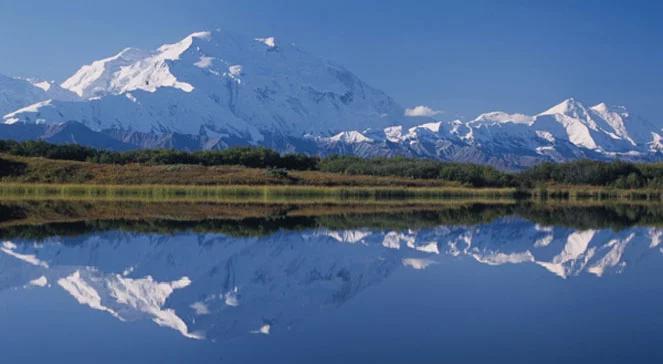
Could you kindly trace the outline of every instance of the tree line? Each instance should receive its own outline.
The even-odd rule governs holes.
[[[368,159],[351,156],[330,156],[320,160],[319,169],[324,172],[356,175],[389,176],[405,177],[419,179],[441,179],[475,187],[500,187],[513,185],[513,175],[498,171],[493,167],[471,164],[451,163],[425,159],[417,159],[400,157],[388,158],[376,158]]]
[[[325,157],[311,156],[299,153],[281,154],[271,149],[259,147],[238,147],[221,150],[188,152],[167,149],[118,152],[96,149],[73,144],[61,145],[37,141],[27,141],[23,142],[0,140],[0,152],[8,155],[111,164],[132,164],[163,165],[182,164],[212,166],[233,165],[274,170],[284,173],[289,170],[311,170],[350,175],[359,175],[403,177],[418,179],[436,179],[454,182],[467,186],[478,187],[506,187],[529,188],[551,184],[568,185],[587,185],[630,189],[639,188],[663,189],[663,163],[635,163],[620,161],[606,162],[585,160],[563,163],[543,163],[518,173],[503,172],[489,166],[400,157],[388,158],[363,158],[352,156],[331,156]],[[0,169],[18,168],[9,161],[0,159]]]
[[[61,160],[82,161],[105,164],[132,164],[165,165],[182,164],[212,166],[223,165],[236,165],[254,168],[269,168],[295,170],[312,170],[317,169],[319,158],[302,154],[282,154],[266,148],[258,147],[240,147],[221,150],[188,152],[168,149],[142,150],[135,150],[123,152],[116,152],[91,148],[73,144],[58,145],[40,141],[27,141],[21,142],[0,140],[0,153],[28,157],[38,157]]]

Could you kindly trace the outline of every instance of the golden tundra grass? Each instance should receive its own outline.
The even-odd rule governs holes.
[[[274,176],[261,169],[232,166],[166,165],[118,165],[19,157],[2,155],[2,157],[26,164],[26,169],[20,176],[6,176],[0,180],[0,199],[11,199],[112,200],[163,201],[199,201],[317,203],[346,203],[350,201],[361,201],[365,203],[399,199],[414,199],[418,201],[465,198],[480,198],[491,199],[510,198],[515,194],[515,189],[474,189],[446,181],[391,177],[345,175],[315,171],[290,171],[287,177]]]
[[[19,157],[6,155],[0,155],[4,159],[25,163],[27,167],[24,173],[19,176],[0,177],[0,199],[38,198],[112,200],[156,200],[266,202],[346,203],[350,201],[377,202],[389,199],[415,199],[421,203],[444,199],[508,199],[528,197],[534,200],[545,201],[559,199],[575,201],[591,200],[606,201],[612,200],[661,202],[663,197],[662,191],[645,189],[625,190],[588,186],[545,185],[525,191],[518,191],[513,188],[470,188],[453,182],[438,180],[337,174],[314,171],[290,171],[287,177],[274,176],[261,169],[232,166],[166,165],[118,165]]]
[[[545,200],[592,201],[612,201],[616,200],[629,201],[638,201],[661,202],[663,197],[663,191],[655,189],[639,188],[641,189],[621,189],[591,186],[549,185],[531,189],[527,192],[531,199],[540,201]]]
[[[272,176],[263,169],[234,166],[168,165],[145,165],[137,164],[119,165],[31,158],[0,155],[2,158],[26,164],[27,168],[21,175],[0,177],[0,183],[33,183],[66,184],[123,185],[206,185],[210,186],[227,185],[231,186],[252,185],[269,185],[347,187],[462,187],[458,184],[446,181],[395,177],[387,177],[355,175],[346,175],[316,171],[290,171],[287,177]]]
[[[260,186],[238,185],[202,186],[168,185],[101,185],[79,184],[27,184],[1,183],[0,188],[0,199],[5,200],[38,199],[61,200],[106,200],[129,201],[202,201],[256,203],[293,203],[297,204],[308,203],[392,203],[430,203],[459,200],[486,200],[490,201],[503,199],[510,200],[516,191],[512,189],[483,189],[456,187],[343,187],[309,186]]]

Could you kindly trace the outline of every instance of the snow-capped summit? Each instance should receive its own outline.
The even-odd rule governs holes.
[[[583,104],[575,99],[576,98],[571,97],[562,101],[562,102],[558,104],[539,114],[540,115],[550,115],[561,114],[570,116],[578,118],[578,117],[582,117],[587,115],[587,110]]]
[[[557,137],[566,138],[576,145],[580,147],[618,153],[641,148],[647,143],[651,141],[654,133],[658,132],[657,128],[642,119],[633,118],[624,107],[610,107],[603,102],[591,107],[587,107],[577,100],[570,98],[542,113],[537,115],[534,127],[538,129],[544,129]]]
[[[97,61],[83,67],[71,77],[62,83],[62,87],[66,88],[85,98],[97,97],[116,94],[121,94],[129,91],[138,90],[153,92],[162,87],[172,87],[188,92],[193,91],[193,86],[177,80],[170,70],[170,61],[179,60],[180,56],[192,47],[196,39],[208,39],[212,36],[210,32],[200,32],[189,35],[177,43],[163,45],[154,51],[146,51],[134,48],[126,48],[114,56]]]
[[[600,103],[592,107],[591,111],[607,122],[613,129],[615,134],[630,141],[633,145],[637,145],[647,143],[651,141],[653,137],[652,133],[658,133],[658,128],[648,121],[636,115],[631,114],[625,106],[610,106],[604,103]]]
[[[333,142],[356,143],[368,142],[373,141],[364,135],[360,132],[356,131],[345,131],[347,132],[342,132],[329,138],[329,140]]]
[[[396,123],[404,110],[384,93],[368,85],[344,68],[309,54],[290,44],[276,41],[274,37],[252,38],[221,30],[194,33],[177,42],[149,51],[128,48],[115,55],[84,66],[61,86],[88,100],[82,103],[55,102],[32,111],[12,114],[12,121],[30,123],[37,119],[50,124],[77,121],[94,130],[112,129],[146,133],[177,133],[191,135],[218,135],[257,143],[272,134],[301,136],[305,134],[333,135],[359,126],[381,128]]]
[[[380,132],[373,130],[370,134],[370,140],[318,139],[325,153],[351,153],[367,157],[401,155],[445,160],[488,164],[505,169],[520,169],[545,161],[567,161],[581,158],[607,160],[616,158],[638,160],[657,160],[663,148],[663,137],[655,125],[635,116],[622,107],[612,107],[602,102],[589,108],[576,99],[570,98],[541,113],[533,116],[518,113],[492,112],[482,114],[470,121],[460,120],[429,122],[407,128],[403,125],[396,125],[385,128]]]
[[[151,53],[135,48],[126,48],[114,56],[99,60],[84,66],[73,75],[61,84],[62,87],[71,91],[83,98],[88,98],[102,96],[112,93],[112,91],[121,89],[120,85],[116,84],[116,76],[123,68],[147,57]]]

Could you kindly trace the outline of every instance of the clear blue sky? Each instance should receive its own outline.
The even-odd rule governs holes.
[[[127,46],[150,48],[177,40],[194,31],[221,27],[250,35],[273,35],[295,43],[312,53],[331,59],[347,67],[371,84],[387,92],[405,106],[424,104],[447,112],[446,117],[471,117],[478,113],[497,109],[513,112],[538,112],[567,97],[573,96],[589,103],[605,102],[625,105],[647,117],[654,118],[663,102],[663,1],[557,0],[540,1],[328,0],[197,0],[182,1],[160,0],[65,0],[0,0],[0,74],[30,76],[61,81],[83,64],[113,54]]]

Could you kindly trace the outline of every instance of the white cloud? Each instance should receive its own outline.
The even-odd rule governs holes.
[[[440,110],[434,110],[431,108],[427,106],[421,105],[410,108],[409,108],[405,110],[405,116],[412,117],[431,117],[442,113],[442,111]]]

